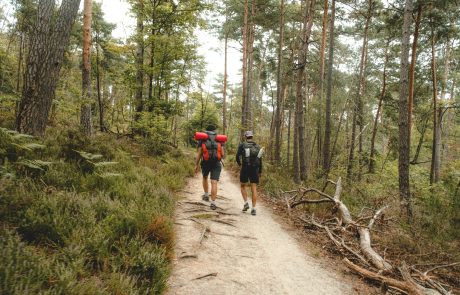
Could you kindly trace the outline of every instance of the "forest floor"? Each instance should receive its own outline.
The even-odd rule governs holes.
[[[192,177],[183,191],[176,210],[175,229],[176,233],[175,256],[167,294],[370,294],[370,290],[366,288],[358,278],[344,274],[341,264],[318,256],[319,250],[301,238],[294,227],[272,212],[268,204],[260,201],[257,205],[257,216],[251,216],[249,212],[245,213],[241,212],[243,206],[239,185],[229,171],[223,169],[218,188],[217,211],[210,210],[208,202],[201,201],[202,188],[201,183],[201,176]]]

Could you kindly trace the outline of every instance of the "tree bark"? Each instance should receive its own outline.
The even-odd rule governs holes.
[[[102,132],[106,131],[105,125],[104,122],[104,100],[101,93],[101,80],[100,67],[99,63],[100,63],[99,42],[99,32],[97,32],[96,35],[96,80],[97,94],[99,110],[99,123],[100,131]]]
[[[408,106],[408,64],[410,40],[410,29],[412,14],[412,0],[405,0],[404,19],[402,30],[401,60],[400,79],[399,108],[399,156],[398,163],[399,185],[399,193],[401,202],[406,211],[407,218],[412,221],[412,211],[410,190],[409,167],[409,157],[410,149],[409,145]]]
[[[335,0],[332,0],[331,13],[329,44],[329,57],[328,64],[327,87],[326,101],[325,120],[325,133],[323,147],[323,170],[325,173],[325,175],[328,175],[330,167],[329,168],[330,159],[329,161],[330,153],[331,131],[331,107],[332,85],[333,57],[334,55],[334,33],[335,11]],[[320,81],[323,79],[320,77]],[[319,83],[322,85],[322,82]],[[322,89],[319,90],[322,92]],[[323,75],[323,71],[321,74]]]
[[[417,10],[417,15],[415,23],[415,28],[412,47],[411,59],[411,63],[409,71],[409,86],[408,109],[408,117],[409,139],[409,147],[410,145],[411,134],[412,126],[412,119],[413,105],[414,93],[415,71],[415,67],[417,55],[417,47],[419,32],[420,25],[422,12],[422,4],[419,2]]]
[[[136,112],[134,117],[135,121],[139,121],[141,112],[143,112],[144,108],[143,92],[144,80],[144,0],[138,0],[136,9],[137,19],[137,34],[136,57],[136,84],[135,99],[136,103],[135,110]]]
[[[431,50],[432,55],[431,66],[432,81],[433,113],[433,128],[432,151],[431,167],[430,176],[430,184],[438,182],[439,178],[439,162],[438,147],[438,143],[440,139],[438,131],[438,114],[437,84],[437,73],[436,58],[435,47],[436,41],[434,32],[433,23],[431,25]]]
[[[275,140],[274,159],[276,163],[280,164],[281,157],[280,157],[282,145],[281,138],[282,126],[281,113],[284,112],[284,103],[282,75],[282,58],[283,54],[284,34],[284,0],[281,0],[280,9],[280,23],[279,32],[278,55],[277,82],[277,100],[275,122]]]
[[[224,71],[223,92],[223,108],[222,112],[223,128],[223,133],[227,135],[227,122],[226,118],[227,106],[227,100],[226,102],[227,94],[227,65],[228,45],[227,47],[228,41],[228,33],[226,33],[225,37],[224,48],[225,46],[224,53],[225,51],[224,58]]]
[[[367,54],[368,34],[369,24],[372,18],[373,4],[372,0],[368,0],[368,7],[364,29],[363,39],[359,69],[358,84],[356,96],[354,106],[354,113],[353,117],[352,136],[352,140],[353,142],[356,135],[356,127],[360,128],[359,129],[358,140],[358,179],[361,179],[362,171],[362,166],[363,136],[364,119],[363,114],[363,97],[365,90],[365,79],[366,81],[365,72]],[[349,179],[352,178],[352,175],[354,163],[354,145],[353,143],[350,150],[348,170],[347,173]]]
[[[368,172],[371,173],[375,173],[375,142],[378,126],[378,122],[382,111],[383,101],[384,96],[385,98],[387,82],[386,84],[387,74],[387,67],[389,59],[388,48],[389,48],[390,38],[387,39],[385,50],[385,57],[383,73],[382,82],[382,88],[379,99],[378,106],[373,126],[371,141]]]
[[[55,0],[43,0],[38,2],[36,23],[31,33],[30,44],[22,96],[16,121],[17,131],[39,136],[43,136],[46,128],[48,117],[52,102],[55,96],[55,91],[65,51],[69,42],[70,33],[78,11],[80,0],[63,0],[58,13],[57,19],[54,23],[53,18],[55,7]]]
[[[92,11],[92,0],[84,0],[83,32],[83,44],[82,65],[83,63],[82,72],[82,98],[83,102],[81,108],[80,123],[84,132],[87,136],[91,136],[92,132],[92,117],[91,102],[92,98],[91,79],[91,33]]]
[[[320,155],[323,155],[323,164],[324,162],[324,152],[322,149],[323,144],[322,141],[322,119],[321,119],[324,90],[325,61],[325,53],[327,33],[328,9],[329,9],[328,4],[328,0],[324,0],[323,8],[322,29],[322,34],[320,52],[320,58],[319,85],[318,106],[317,127],[317,133],[316,137],[317,139],[318,161],[318,165],[319,163]],[[324,164],[323,167],[324,170]]]
[[[248,0],[244,0],[244,10],[243,33],[243,43],[242,47],[243,55],[242,60],[243,58],[242,73],[242,109],[241,128],[240,132],[242,138],[244,132],[247,127],[246,109],[247,93],[247,54],[248,32]]]
[[[313,23],[313,16],[315,0],[305,0],[305,11],[304,20],[301,38],[301,45],[299,51],[299,62],[297,74],[296,91],[296,112],[298,135],[298,147],[300,171],[300,180],[306,180],[308,173],[308,164],[306,158],[306,151],[305,124],[304,116],[305,102],[303,87],[308,87],[303,83],[307,84],[308,78],[306,80],[305,71],[308,53],[308,48],[312,25]]]

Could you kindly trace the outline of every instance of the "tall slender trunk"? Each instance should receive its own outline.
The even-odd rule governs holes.
[[[84,0],[83,34],[83,52],[82,57],[83,61],[82,76],[82,94],[83,102],[81,108],[81,112],[80,123],[83,128],[84,133],[89,137],[92,133],[92,113],[91,106],[92,100],[91,77],[91,33],[92,11],[92,0]]]
[[[290,171],[290,154],[291,136],[291,112],[292,114],[291,108],[289,108],[288,117],[288,123],[287,146],[287,170]]]
[[[317,126],[317,131],[316,139],[317,137],[318,160],[318,165],[321,158],[321,155],[323,155],[323,164],[324,162],[324,153],[325,153],[322,149],[323,145],[322,138],[322,109],[324,90],[325,61],[325,54],[327,34],[328,10],[328,0],[324,0],[323,8],[322,29],[322,34],[320,51],[320,55],[319,88],[318,102],[317,109],[318,107]],[[325,133],[325,137],[327,136]],[[323,167],[324,170],[324,164]]]
[[[24,36],[23,32],[20,33],[19,48],[19,52],[17,68],[16,85],[16,91],[19,95],[21,88],[20,90],[22,71],[23,58],[24,46]],[[15,107],[15,116],[19,115],[18,114],[18,111],[19,103],[17,100]]]
[[[308,86],[303,84],[309,83],[305,75],[305,71],[308,53],[308,48],[312,25],[313,23],[313,16],[315,0],[305,0],[305,11],[304,20],[301,38],[301,45],[299,49],[299,62],[297,74],[296,91],[296,98],[298,133],[298,147],[300,171],[300,180],[306,180],[308,173],[308,164],[306,158],[305,120],[304,118],[305,100],[303,88]]]
[[[100,131],[102,132],[106,131],[105,125],[104,122],[104,102],[103,98],[101,94],[101,86],[100,69],[99,62],[100,58],[99,47],[99,32],[97,32],[96,35],[96,80],[97,94],[99,110],[99,119]]]
[[[247,93],[245,103],[245,110],[246,124],[248,129],[254,129],[254,123],[252,111],[252,107],[251,106],[253,102],[253,92],[254,92],[252,88],[253,84],[254,73],[253,69],[254,65],[254,51],[255,29],[255,19],[254,21],[256,11],[255,0],[251,0],[251,16],[249,20],[248,34],[247,55],[247,89],[246,87]]]
[[[410,150],[409,146],[408,111],[408,64],[410,40],[410,29],[412,14],[412,0],[406,0],[404,12],[404,20],[402,29],[401,56],[400,84],[399,103],[399,157],[398,162],[399,184],[399,191],[401,202],[406,211],[407,216],[410,221],[412,220],[412,211],[410,190],[409,167],[409,156]]]
[[[284,0],[281,0],[280,9],[280,23],[279,32],[278,55],[277,80],[277,101],[276,105],[275,128],[275,144],[274,159],[279,165],[281,157],[280,157],[282,145],[281,139],[282,125],[281,114],[284,110],[284,103],[282,81],[282,60],[284,41]]]
[[[44,135],[52,102],[55,96],[55,91],[65,51],[69,42],[71,30],[78,11],[80,0],[63,0],[55,21],[52,19],[55,11],[55,0],[43,0],[38,3],[37,15],[35,26],[31,35],[29,51],[23,89],[22,96],[16,121],[16,127],[18,131],[34,135],[42,136]]]
[[[412,117],[413,107],[414,91],[415,73],[415,69],[417,54],[417,47],[419,32],[420,25],[422,12],[422,5],[420,2],[418,5],[416,21],[415,22],[415,28],[412,46],[411,61],[409,72],[409,85],[408,108],[408,117],[409,139],[409,147],[410,145],[412,126]]]
[[[432,58],[431,63],[432,85],[433,89],[432,93],[433,99],[433,128],[432,151],[431,167],[430,176],[430,185],[439,181],[439,166],[438,143],[440,140],[438,124],[439,125],[438,119],[437,82],[437,72],[435,47],[436,41],[434,32],[433,23],[431,25],[431,48]]]
[[[330,29],[329,52],[328,64],[327,85],[326,103],[325,118],[325,133],[323,147],[323,170],[325,173],[325,175],[328,175],[330,167],[329,166],[330,148],[331,126],[331,107],[332,85],[333,57],[334,57],[334,33],[335,11],[335,0],[332,0],[331,13]],[[322,82],[319,83],[322,85]],[[322,89],[319,90],[322,92]]]
[[[248,29],[248,0],[244,0],[244,10],[243,33],[243,44],[242,49],[243,53],[242,78],[242,109],[241,128],[240,132],[242,137],[245,129],[247,129],[246,107],[247,95],[247,63]]]
[[[369,160],[368,173],[375,173],[375,141],[378,127],[378,123],[382,110],[383,100],[385,96],[387,83],[386,84],[387,74],[387,67],[389,59],[388,49],[390,44],[390,38],[388,38],[386,44],[384,58],[385,59],[384,64],[382,82],[382,89],[379,98],[378,106],[374,121],[372,132],[370,152]]]
[[[227,63],[228,45],[227,47],[228,41],[228,33],[226,33],[225,37],[224,48],[225,46],[224,53],[225,51],[224,57],[225,61],[224,62],[224,67],[223,96],[223,108],[222,112],[223,128],[223,133],[227,135],[227,122],[226,118],[227,106],[227,100],[226,102],[227,94]]]
[[[353,169],[355,160],[354,158],[356,130],[357,126],[359,128],[358,139],[358,179],[360,179],[362,174],[362,168],[361,161],[362,163],[363,135],[364,120],[363,115],[363,103],[362,96],[364,95],[365,79],[366,81],[365,72],[367,54],[368,34],[369,24],[372,18],[373,2],[369,0],[368,4],[368,8],[364,30],[363,39],[359,69],[358,84],[356,96],[354,102],[352,133],[351,145],[347,169],[347,177],[350,181],[353,176]]]
[[[140,119],[140,114],[144,109],[143,90],[144,82],[143,84],[144,78],[144,0],[137,0],[137,12],[136,10],[137,18],[137,34],[136,57],[136,89],[135,94],[136,108],[135,110],[136,112],[134,117],[136,121]]]

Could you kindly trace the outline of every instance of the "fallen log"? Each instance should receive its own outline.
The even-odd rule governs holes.
[[[389,286],[394,287],[410,295],[440,295],[440,293],[435,290],[425,288],[416,283],[411,277],[410,274],[405,265],[402,266],[400,270],[403,277],[404,281],[399,280],[395,279],[370,271],[359,266],[353,263],[346,258],[341,261],[343,261],[347,267],[358,273],[364,277],[372,280],[381,282]]]

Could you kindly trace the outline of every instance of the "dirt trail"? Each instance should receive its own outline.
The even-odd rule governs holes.
[[[256,217],[241,211],[242,203],[239,186],[228,172],[223,169],[218,191],[217,212],[209,209],[209,203],[201,201],[201,177],[191,178],[178,205],[176,220],[176,256],[167,294],[352,294],[352,287],[342,281],[338,275],[320,265],[317,259],[310,257],[290,235],[273,218],[269,210],[259,203]]]

